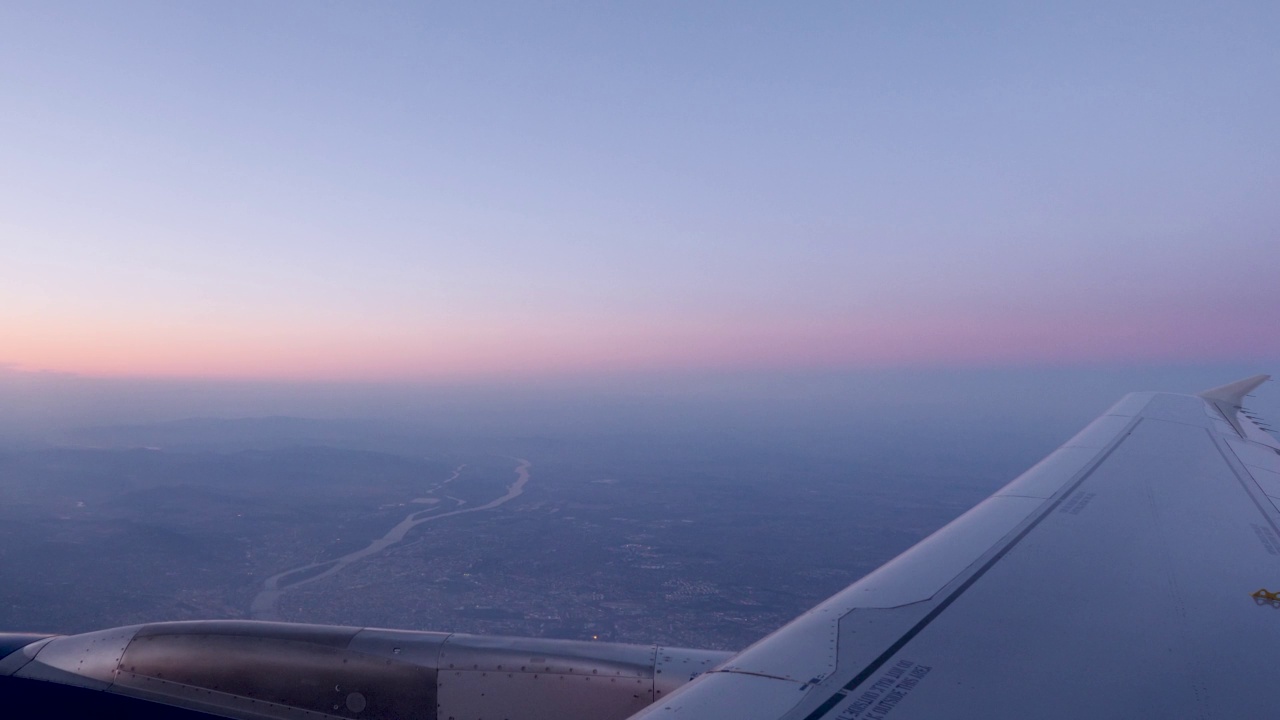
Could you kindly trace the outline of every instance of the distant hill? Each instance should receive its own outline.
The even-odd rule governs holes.
[[[402,430],[378,421],[354,420],[323,420],[284,416],[240,418],[192,418],[149,424],[115,425],[76,428],[66,433],[65,441],[72,445],[109,448],[150,447],[172,450],[207,450],[232,451],[300,446],[324,446],[420,454],[423,449],[423,438],[412,438]]]

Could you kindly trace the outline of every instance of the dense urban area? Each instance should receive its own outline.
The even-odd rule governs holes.
[[[204,618],[244,618],[735,649],[749,644],[916,542],[1010,478],[1016,458],[998,467],[921,445],[895,470],[902,449],[866,449],[814,455],[760,445],[636,437],[423,439],[335,440],[342,432],[317,432],[309,421],[278,419],[267,421],[214,421],[86,431],[64,445],[11,448],[0,453],[0,620],[5,629],[69,633],[140,622]]]

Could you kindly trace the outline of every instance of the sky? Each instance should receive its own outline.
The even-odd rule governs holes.
[[[1248,366],[1264,373],[1279,359],[1280,179],[1280,5],[1270,2],[1162,2],[466,3],[189,2],[7,3],[0,7],[0,309],[0,366],[4,373],[121,380],[367,383],[536,383],[551,378],[773,372],[893,371],[903,368]]]

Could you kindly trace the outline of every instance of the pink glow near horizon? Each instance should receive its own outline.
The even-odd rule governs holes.
[[[858,368],[912,365],[1054,364],[1112,362],[1179,363],[1280,357],[1280,336],[1265,331],[1257,317],[1209,314],[1175,317],[1094,318],[1065,314],[1059,318],[984,317],[977,314],[940,311],[926,316],[826,322],[763,323],[713,327],[691,322],[631,322],[601,327],[544,323],[534,326],[443,327],[406,333],[355,328],[312,329],[271,333],[197,328],[73,328],[66,331],[1,328],[6,341],[0,361],[23,370],[65,372],[91,376],[109,376],[371,381],[501,379],[533,378],[568,374],[694,370]]]

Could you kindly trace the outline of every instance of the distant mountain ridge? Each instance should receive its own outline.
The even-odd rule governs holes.
[[[255,449],[270,449],[301,445],[317,445],[400,452],[413,450],[421,441],[413,442],[400,430],[380,421],[366,420],[327,420],[288,416],[266,416],[262,417],[227,418],[195,417],[155,423],[91,426],[72,429],[65,434],[67,444],[110,448],[133,447],[149,447],[174,450],[214,450],[229,451]]]

